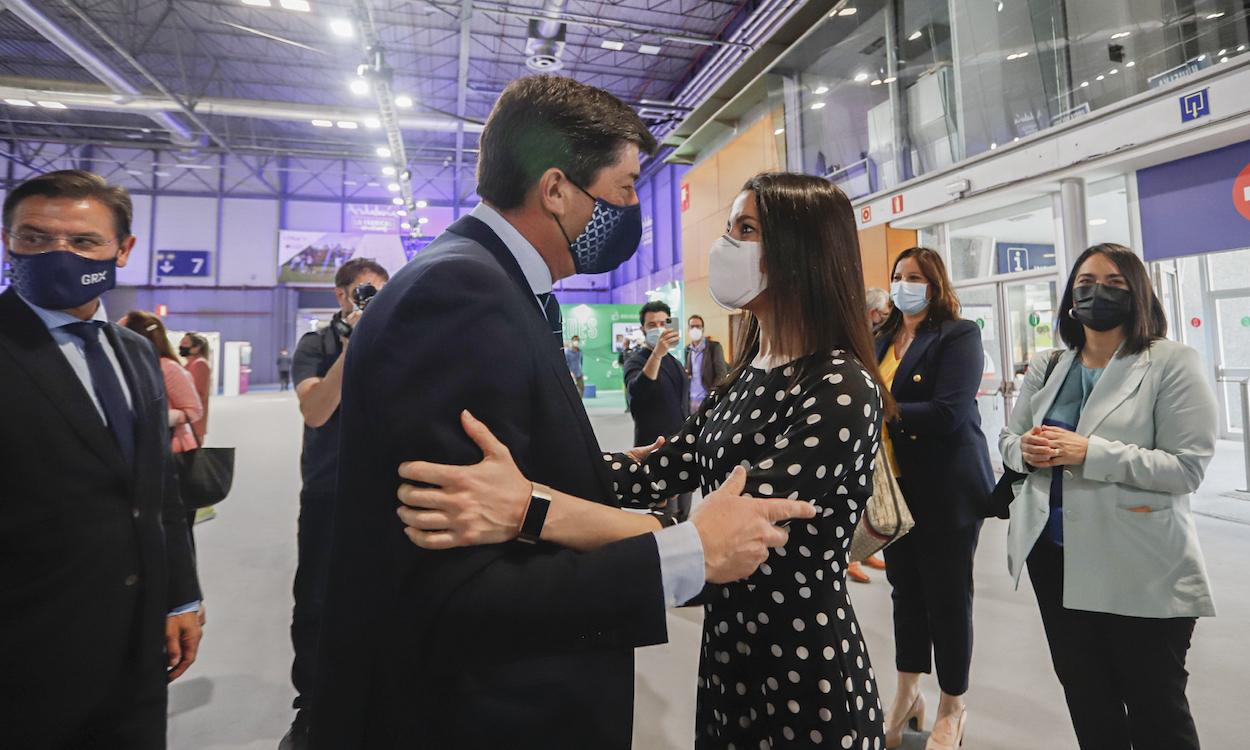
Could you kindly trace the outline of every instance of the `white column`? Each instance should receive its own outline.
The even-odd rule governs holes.
[[[1088,248],[1088,231],[1086,203],[1086,184],[1083,178],[1069,178],[1061,181],[1057,204],[1059,210],[1057,217],[1061,219],[1062,235],[1062,267],[1066,275],[1071,269],[1071,264]],[[1057,254],[1057,264],[1061,257]]]

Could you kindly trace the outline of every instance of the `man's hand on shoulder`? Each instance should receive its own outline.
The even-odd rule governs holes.
[[[783,499],[756,499],[742,494],[746,483],[746,471],[738,466],[722,486],[708,496],[693,514],[691,520],[699,533],[704,551],[706,580],[711,583],[727,583],[745,578],[750,575],[767,559],[770,548],[784,546],[788,539],[788,530],[777,526],[783,520],[813,518],[816,513],[815,507],[807,502]]]

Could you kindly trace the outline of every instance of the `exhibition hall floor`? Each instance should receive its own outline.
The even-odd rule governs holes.
[[[238,450],[235,488],[215,519],[196,527],[200,572],[206,594],[208,624],[198,663],[170,689],[170,750],[275,750],[291,719],[289,618],[295,558],[300,418],[293,394],[267,392],[233,398],[215,398],[211,405],[209,445],[234,445]],[[1005,570],[1005,522],[994,521],[985,525],[978,554],[975,651],[965,747],[969,750],[1067,750],[1076,747],[1027,581],[1015,592]],[[1250,589],[1244,578],[1250,567],[1250,499],[1231,490],[1245,487],[1238,444],[1224,443],[1203,493],[1195,502],[1203,547],[1214,583],[1219,618],[1199,621],[1189,662],[1191,700],[1204,747],[1219,749],[1245,746],[1244,698],[1250,664],[1250,645],[1244,636],[1250,623]],[[696,674],[701,623],[700,610],[682,609],[669,613],[669,645],[639,650],[637,662],[635,749],[674,750],[692,748]],[[889,591],[883,574],[874,572],[874,582],[851,588],[884,698],[894,691]],[[617,397],[588,402],[597,433],[605,449],[627,446],[633,428]],[[932,715],[937,699],[935,680],[927,679],[924,688]],[[904,747],[921,750],[924,740],[914,735]]]

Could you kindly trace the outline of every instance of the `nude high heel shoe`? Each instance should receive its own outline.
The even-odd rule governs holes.
[[[885,740],[885,745],[887,749],[899,748],[903,742],[902,733],[909,724],[913,731],[919,731],[924,724],[925,708],[924,698],[918,693],[904,717],[894,726],[886,727]]]
[[[968,711],[964,708],[958,715],[950,715],[937,720],[926,744],[926,750],[955,750],[962,745]]]

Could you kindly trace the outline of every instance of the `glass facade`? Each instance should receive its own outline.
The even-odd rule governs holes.
[[[1056,226],[1052,197],[1041,197],[947,224],[947,237],[951,278],[956,282],[976,279],[999,274],[1023,272],[1056,266]]]
[[[857,0],[830,15],[771,69],[784,86],[788,122],[799,127],[790,148],[791,168],[829,177],[854,198],[889,189],[913,177],[932,172],[1153,89],[1250,52],[1250,23],[1241,0]]]

